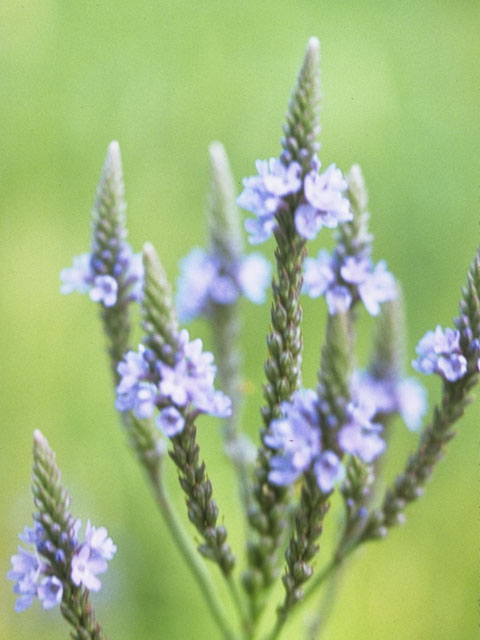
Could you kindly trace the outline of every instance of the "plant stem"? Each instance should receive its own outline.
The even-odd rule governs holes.
[[[157,505],[171,534],[172,538],[196,581],[214,619],[224,638],[231,640],[235,640],[238,636],[232,629],[225,611],[220,603],[220,599],[210,576],[197,552],[193,547],[185,530],[176,515],[159,473],[155,474],[150,472],[149,475]]]

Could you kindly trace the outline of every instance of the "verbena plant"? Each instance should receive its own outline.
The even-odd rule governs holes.
[[[431,330],[419,341],[414,367],[423,374],[437,374],[442,380],[441,397],[429,423],[420,428],[426,411],[425,392],[416,380],[403,377],[403,313],[400,287],[383,262],[372,262],[372,239],[368,229],[367,194],[360,167],[354,165],[345,176],[333,164],[322,172],[318,156],[319,44],[311,38],[288,108],[280,157],[256,163],[257,175],[244,179],[244,190],[237,199],[226,153],[218,142],[210,147],[211,177],[208,204],[209,246],[195,249],[182,261],[176,303],[156,251],[150,243],[136,256],[126,240],[124,188],[118,142],[109,146],[93,209],[93,239],[90,253],[75,258],[73,267],[61,271],[62,293],[85,292],[99,305],[116,392],[116,405],[129,440],[145,473],[172,538],[198,586],[223,638],[258,638],[261,616],[267,606],[275,606],[271,588],[281,578],[285,595],[276,605],[276,621],[265,640],[279,638],[285,625],[363,543],[385,537],[391,527],[403,521],[406,505],[419,497],[453,432],[453,425],[462,415],[478,376],[480,357],[480,254],[474,255],[453,328]],[[16,611],[25,610],[37,596],[46,610],[59,605],[77,640],[100,639],[107,637],[95,617],[89,594],[102,586],[99,577],[117,550],[106,530],[87,523],[83,540],[79,538],[80,522],[73,517],[52,450],[39,430],[34,433],[33,489],[35,508],[33,527],[19,537],[34,550],[19,549],[8,577],[15,581]],[[275,243],[271,314],[258,451],[241,427],[242,379],[238,342],[240,323],[238,301],[242,294],[256,303],[264,302],[272,268],[260,253],[245,254],[237,205],[253,214],[244,222],[250,244],[260,244],[273,235]],[[202,413],[222,418],[225,450],[238,476],[239,500],[248,528],[247,567],[238,568],[197,441],[197,423]],[[315,390],[302,388],[302,294],[326,299],[328,317]],[[391,419],[399,413],[409,429],[420,429],[418,446],[383,497],[378,498],[381,455],[386,450]],[[167,453],[177,470],[189,518],[202,542],[195,549],[164,488],[163,471]],[[345,513],[332,557],[315,570],[324,523],[334,491],[341,493]],[[363,308],[379,320],[367,370],[354,370],[355,323]],[[205,315],[212,324],[216,360],[178,324]],[[204,560],[216,564],[239,616],[235,621],[229,618]],[[140,304],[144,337],[137,350],[131,350],[130,305]],[[335,248],[306,259],[308,241],[334,229]],[[308,631],[312,640],[321,634],[321,620]],[[213,386],[218,369],[219,391]]]

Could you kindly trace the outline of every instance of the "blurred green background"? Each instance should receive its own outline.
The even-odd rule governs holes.
[[[119,549],[94,604],[111,640],[217,638],[218,633],[155,510],[148,490],[118,424],[96,310],[86,297],[59,295],[58,272],[89,247],[89,212],[108,141],[118,138],[123,152],[131,243],[137,250],[146,239],[153,240],[173,281],[179,258],[203,240],[208,143],[219,138],[227,148],[237,180],[254,172],[254,159],[277,155],[285,107],[309,36],[318,35],[322,45],[322,162],[335,162],[345,171],[354,161],[362,164],[369,188],[376,258],[383,257],[404,285],[408,312],[410,361],[416,342],[427,329],[451,324],[466,271],[479,240],[480,160],[480,5],[478,0],[405,2],[297,0],[170,2],[3,0],[0,4],[0,137],[2,149],[0,198],[1,410],[0,575],[5,576],[17,543],[16,535],[30,520],[32,504],[29,488],[33,428],[42,428],[56,452],[77,516],[107,526]],[[386,541],[364,548],[350,564],[325,631],[325,639],[474,639],[479,630],[479,403],[471,407],[423,499],[408,509],[406,527],[393,531]],[[200,441],[219,504],[241,561],[243,544],[243,524],[234,504],[237,489],[221,454],[216,424],[204,418],[200,423]],[[0,579],[0,637],[4,640],[67,638],[67,629],[57,612],[44,613],[37,604],[24,614],[13,613],[12,582]],[[245,415],[249,434],[257,433],[268,309],[245,304],[244,338],[246,374],[252,384]],[[305,383],[313,386],[325,315],[324,302],[305,301]],[[417,439],[398,422],[388,459],[388,478],[402,465]],[[360,326],[359,362],[364,363],[374,324],[364,317]],[[320,563],[326,561],[339,511],[330,514]],[[171,465],[168,479],[183,516],[185,510]],[[299,638],[304,622],[300,619],[285,632],[285,638]],[[427,379],[431,402],[438,398],[439,382]],[[191,330],[209,341],[208,328],[200,321]],[[271,256],[273,244],[262,247]]]

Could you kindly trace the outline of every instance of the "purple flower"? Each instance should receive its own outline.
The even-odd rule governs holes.
[[[250,244],[255,245],[261,244],[270,238],[276,226],[276,222],[273,214],[271,215],[266,215],[260,216],[256,219],[247,219],[245,222],[244,227],[248,235],[248,240]],[[242,206],[238,199],[237,203]],[[243,208],[248,208],[245,205]]]
[[[259,254],[252,254],[232,263],[227,264],[225,259],[218,256],[211,255],[199,248],[194,248],[181,263],[181,272],[178,282],[178,290],[176,304],[178,313],[181,321],[186,322],[200,315],[208,315],[211,311],[212,304],[223,305],[232,305],[241,294],[257,304],[265,300],[265,290],[269,283],[271,267],[267,260]]]
[[[35,520],[33,529],[32,527],[25,526],[23,534],[18,535],[19,539],[26,544],[32,544],[36,545],[38,551],[38,545],[43,541],[44,537],[44,532],[43,528],[40,523]]]
[[[302,168],[296,161],[286,166],[278,159],[273,158],[268,162],[256,161],[258,176],[247,178],[243,181],[244,190],[237,200],[239,206],[254,213],[258,217],[246,221],[245,225],[251,244],[258,244],[269,238],[275,227],[275,214],[286,206],[285,197],[301,192],[301,199],[294,213],[294,220],[297,233],[307,239],[313,239],[322,227],[335,228],[338,224],[352,219],[348,201],[341,193],[348,187],[340,171],[332,164],[324,173],[319,174],[320,163],[316,157],[312,161],[312,169],[305,177],[302,184]]]
[[[394,277],[391,273],[387,271],[385,261],[380,261],[364,281],[358,284],[358,292],[368,312],[374,316],[378,315],[380,311],[380,304],[387,301],[395,299],[397,294]]]
[[[71,566],[71,578],[74,584],[78,586],[82,585],[91,590],[98,591],[101,587],[101,583],[96,574],[103,573],[107,568],[107,561],[112,559],[118,549],[109,536],[105,527],[94,528],[88,520],[86,527],[85,536],[85,541],[75,551],[72,557]]]
[[[384,451],[386,445],[380,434],[382,430],[382,425],[370,422],[376,412],[376,406],[365,397],[360,404],[349,403],[347,410],[348,415],[346,423],[340,430],[338,434],[338,443],[343,451],[360,457],[365,463],[370,463],[379,455]]]
[[[255,303],[260,304],[264,302],[266,297],[266,290],[270,283],[271,275],[271,265],[260,253],[253,253],[244,257],[240,264],[238,275],[238,282],[243,295],[251,301]]]
[[[73,267],[61,270],[60,277],[62,282],[61,293],[68,294],[75,291],[79,293],[88,293],[93,301],[102,303],[106,308],[117,305],[119,295],[128,296],[128,300],[139,301],[142,295],[143,279],[143,267],[141,254],[133,254],[131,247],[127,243],[122,241],[120,247],[117,252],[115,261],[112,266],[113,253],[109,250],[105,251],[100,257],[96,254],[83,254],[73,258]],[[122,287],[122,292],[120,295],[120,287]]]
[[[307,174],[304,181],[304,193],[306,202],[299,205],[295,212],[295,225],[298,233],[307,239],[314,239],[322,227],[335,228],[341,223],[347,222],[353,219],[348,200],[341,193],[347,189],[347,184],[343,178],[340,170],[331,164],[322,174],[318,174],[316,169]]]
[[[345,476],[345,469],[337,455],[331,451],[325,451],[319,455],[314,464],[314,471],[317,483],[322,492],[327,493],[333,490],[334,486],[343,480]]]
[[[76,586],[84,585],[88,590],[99,591],[101,587],[101,581],[97,578],[97,574],[106,571],[107,567],[107,563],[103,558],[99,557],[92,553],[88,544],[83,544],[73,555],[71,563],[71,579]]]
[[[333,285],[326,293],[326,300],[329,312],[332,316],[338,313],[345,313],[350,308],[353,299],[352,295],[347,287],[340,285]]]
[[[85,293],[90,290],[93,280],[93,273],[90,266],[90,254],[83,254],[73,258],[73,267],[63,269],[60,273],[60,278],[62,282],[62,285],[60,290],[62,294],[68,294],[75,291],[79,293]]]
[[[157,420],[158,426],[164,430],[180,432],[183,428],[186,414],[205,413],[219,417],[229,417],[232,412],[232,404],[230,398],[214,388],[216,369],[213,363],[213,355],[209,352],[204,352],[201,339],[190,341],[188,331],[182,330],[178,336],[177,350],[169,354],[174,358],[167,363],[156,359],[153,353],[140,345],[138,352],[128,352],[117,370],[121,377],[117,390],[116,407],[121,411],[133,410],[139,418],[151,417],[155,406],[162,410],[170,409],[167,413],[163,413]],[[179,420],[174,408],[183,418],[183,422]]]
[[[46,610],[53,608],[61,603],[63,594],[63,583],[55,576],[50,576],[42,579],[38,586],[37,595],[42,604],[43,608]]]
[[[243,179],[244,189],[236,201],[239,206],[257,215],[257,220],[246,220],[245,227],[249,235],[249,243],[257,244],[267,239],[273,232],[275,225],[274,216],[283,205],[283,197],[296,193],[302,188],[301,167],[298,163],[293,162],[286,167],[278,158],[271,158],[268,162],[257,160],[256,165],[258,175]]]
[[[204,250],[195,247],[180,263],[181,273],[178,283],[178,290],[176,302],[176,306],[180,320],[186,322],[201,314],[205,313],[208,305],[209,297],[209,292],[217,272],[217,266]]]
[[[89,294],[92,301],[97,302],[102,302],[105,307],[111,307],[115,305],[117,301],[118,284],[113,277],[106,275],[104,276],[96,276],[92,287]]]
[[[370,315],[378,315],[381,303],[395,298],[397,294],[394,277],[387,271],[385,263],[381,261],[374,267],[370,259],[361,255],[350,255],[340,258],[337,250],[330,256],[325,250],[321,250],[316,259],[308,258],[305,262],[304,280],[303,291],[313,298],[325,295],[330,315],[348,310],[354,301],[361,299]]]
[[[307,258],[305,262],[303,291],[307,293],[310,297],[315,298],[324,295],[329,288],[335,281],[335,272],[332,265],[332,261],[329,253],[325,250],[320,250],[316,258]]]
[[[313,465],[313,470],[315,474],[319,488],[324,492],[329,493],[335,484],[343,478],[344,469],[339,458],[332,451],[322,451],[318,407],[317,409],[318,398],[315,392],[311,390],[297,391],[293,396],[291,402],[283,402],[281,406],[284,417],[272,421],[269,432],[264,439],[266,445],[272,449],[277,449],[280,453],[271,457],[270,464],[271,468],[268,476],[270,481],[274,484],[283,486],[291,484],[304,472]]]
[[[460,339],[460,334],[458,330],[448,328],[444,331],[441,326],[437,326],[434,332],[430,331],[422,338],[416,348],[416,351],[419,357],[412,362],[413,367],[418,371],[425,374],[437,373],[450,382],[454,382],[464,376],[467,371],[467,359],[462,355],[459,341]]]
[[[145,382],[140,382],[136,387],[133,402],[133,411],[138,419],[149,419],[153,414],[158,394],[158,388],[153,383]]]
[[[7,573],[7,578],[11,580],[15,580],[14,591],[18,596],[15,606],[15,611],[20,612],[28,608],[32,603],[37,591],[37,586],[41,570],[41,566],[38,557],[36,553],[31,553],[18,546],[19,553],[11,557],[12,570]]]
[[[111,560],[115,554],[117,550],[116,546],[108,535],[107,529],[103,526],[98,528],[93,527],[89,519],[87,522],[85,536],[85,542],[90,548],[92,554],[105,560]]]
[[[138,352],[130,351],[124,356],[124,360],[120,361],[117,367],[117,371],[120,377],[120,381],[117,387],[116,408],[120,411],[139,409],[141,413],[145,413],[146,406],[145,405],[145,389],[146,385],[145,381],[149,379],[150,373],[150,368],[146,358],[145,347],[140,344]],[[141,380],[144,392],[140,393],[140,386]],[[138,394],[141,397],[137,398]]]
[[[408,378],[399,382],[396,387],[396,393],[398,406],[398,410],[406,425],[411,430],[417,430],[421,425],[422,419],[426,412],[427,408],[426,392],[423,386],[416,380],[412,378]]]
[[[366,372],[357,372],[353,373],[351,389],[352,397],[358,402],[366,398],[368,402],[374,405],[376,414],[387,414],[399,413],[410,430],[416,430],[421,426],[421,422],[427,408],[426,401],[426,392],[422,385],[416,380],[412,378],[405,378],[400,380],[392,379],[379,379]]]
[[[281,455],[273,456],[271,460],[271,469],[269,473],[269,479],[273,484],[286,485],[290,484],[298,478],[310,465],[314,457],[320,453],[320,431],[318,427],[318,415],[316,407],[316,393],[310,390],[296,392],[293,396],[291,402],[283,402],[281,406],[284,417],[272,421],[269,433],[264,437],[264,441],[267,446],[281,451]]]
[[[157,418],[157,426],[163,431],[166,436],[171,438],[177,435],[183,431],[185,424],[185,420],[181,413],[175,407],[171,406],[160,411],[160,412]]]

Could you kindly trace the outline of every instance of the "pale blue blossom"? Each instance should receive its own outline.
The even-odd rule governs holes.
[[[359,402],[351,403],[347,406],[347,419],[345,424],[340,430],[338,434],[338,443],[343,451],[360,457],[365,463],[370,463],[379,455],[383,452],[386,446],[385,442],[380,435],[383,428],[381,424],[371,422],[376,413],[376,406],[367,398],[362,398]]]
[[[112,559],[118,549],[109,536],[105,527],[94,528],[88,520],[86,527],[85,536],[85,541],[74,551],[71,562],[71,578],[73,583],[78,586],[82,585],[90,590],[97,591],[101,588],[101,582],[97,575],[106,571],[108,566],[107,561]]]
[[[162,412],[168,408],[172,409],[157,419],[157,425],[163,430],[177,433],[183,429],[186,420],[179,420],[177,413],[194,417],[198,414],[204,413],[220,417],[230,417],[232,412],[232,404],[230,398],[220,391],[215,390],[214,385],[216,370],[211,352],[203,352],[203,345],[200,339],[190,340],[187,329],[178,333],[177,346],[167,362],[157,359],[154,353],[140,345],[138,352],[128,352],[117,368],[120,378],[117,388],[116,407],[122,411],[132,410],[138,418],[150,417],[156,407]]]
[[[328,450],[321,453],[317,458],[314,464],[314,471],[317,483],[322,492],[327,493],[333,490],[334,486],[339,483],[342,482],[345,477],[345,468],[338,456],[333,452]]]
[[[37,596],[41,602],[44,609],[47,610],[53,608],[61,603],[63,594],[63,585],[60,579],[55,576],[49,576],[42,579],[39,584],[37,590]]]
[[[426,392],[423,386],[416,380],[412,378],[392,379],[378,378],[367,372],[361,372],[355,371],[352,377],[351,391],[352,397],[358,401],[364,397],[375,406],[376,414],[385,415],[399,413],[410,430],[415,430],[420,427],[427,408]]]
[[[273,484],[284,486],[291,484],[303,473],[309,468],[313,469],[318,485],[322,492],[329,493],[337,482],[343,478],[344,470],[340,460],[334,452],[322,449],[319,411],[318,410],[318,395],[313,390],[302,390],[295,393],[290,402],[283,402],[281,406],[283,417],[272,421],[268,434],[264,438],[264,442],[268,447],[277,451],[270,461],[269,481]]]
[[[111,251],[104,251],[101,255],[91,254],[83,254],[74,258],[72,267],[63,269],[60,273],[60,279],[62,283],[60,290],[64,295],[74,292],[83,293],[89,293],[90,298],[108,308],[117,305],[119,296],[130,301],[140,301],[142,296],[143,280],[143,267],[141,254],[133,254],[131,247],[122,240],[120,249],[116,251],[116,258],[112,265],[113,255]]]
[[[92,287],[89,293],[90,299],[95,302],[101,302],[106,307],[111,307],[116,304],[117,300],[118,285],[115,279],[111,276],[107,275],[95,276]]]
[[[93,280],[93,275],[90,264],[90,254],[83,254],[73,258],[73,267],[65,268],[60,272],[60,277],[62,284],[60,290],[62,294],[68,294],[75,291],[79,293],[87,293],[91,288]]]
[[[187,322],[200,315],[211,315],[213,305],[219,305],[224,306],[233,304],[241,295],[258,304],[264,302],[266,289],[269,285],[271,270],[271,265],[261,254],[255,253],[228,263],[225,258],[219,255],[213,255],[200,248],[194,248],[181,262],[181,270],[178,282],[178,291],[176,301],[176,306],[179,317],[182,322]]]
[[[161,410],[157,418],[157,425],[163,432],[166,436],[171,438],[177,435],[183,431],[185,424],[185,419],[176,407],[171,406]]]
[[[347,186],[340,170],[332,165],[323,173],[319,174],[320,163],[316,157],[312,161],[311,170],[302,178],[302,168],[296,161],[285,166],[279,159],[273,158],[268,161],[257,161],[256,166],[259,175],[243,179],[244,190],[237,200],[239,206],[255,214],[256,218],[247,220],[245,224],[250,244],[259,244],[270,237],[276,226],[275,215],[288,207],[286,199],[293,195],[297,198],[294,214],[294,221],[297,232],[306,239],[314,239],[322,227],[335,228],[341,223],[351,220],[353,216],[350,210],[348,200],[342,195]]]
[[[295,225],[298,233],[307,239],[314,239],[322,227],[335,228],[341,223],[347,222],[353,219],[348,200],[342,194],[347,188],[347,184],[342,175],[341,171],[333,163],[320,175],[315,169],[306,175],[304,181],[304,194],[306,202],[300,204],[295,211]]]
[[[425,374],[437,373],[450,382],[455,382],[466,374],[467,370],[467,361],[460,348],[460,332],[456,329],[447,328],[444,331],[441,326],[437,326],[435,331],[429,331],[420,341],[416,348],[418,358],[412,362],[413,367],[418,371]]]
[[[331,315],[348,310],[356,300],[361,300],[370,314],[376,316],[380,311],[380,304],[395,298],[397,293],[394,277],[387,269],[385,264],[382,260],[374,266],[370,258],[360,255],[356,256],[348,255],[341,258],[336,250],[331,256],[326,250],[321,250],[316,258],[307,258],[305,262],[303,292],[314,298],[325,295],[328,308]]]
[[[14,587],[14,591],[18,596],[15,606],[15,611],[20,612],[30,607],[37,593],[37,588],[42,568],[37,553],[32,553],[27,551],[21,547],[17,547],[19,552],[11,557],[12,570],[7,573],[7,578],[16,581]]]

